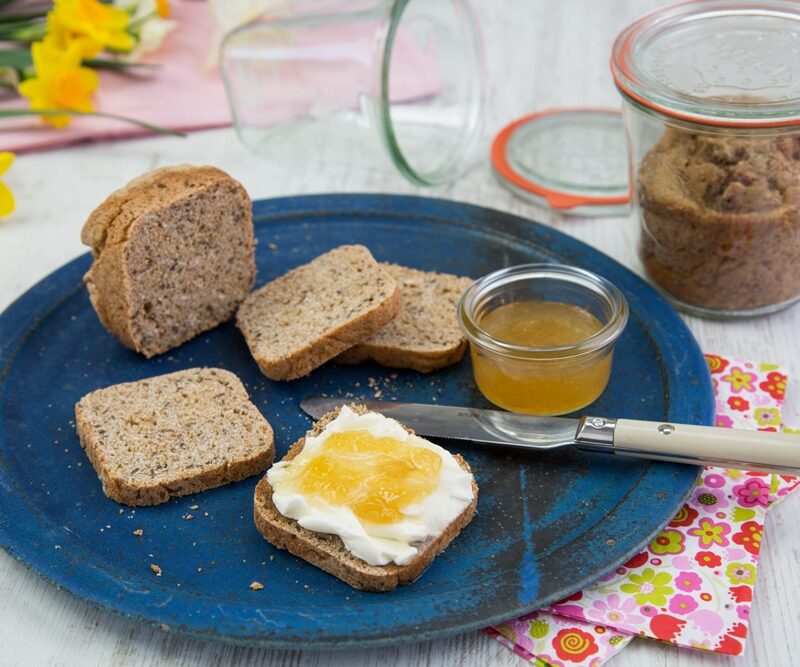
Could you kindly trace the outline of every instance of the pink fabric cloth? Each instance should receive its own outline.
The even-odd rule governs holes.
[[[162,65],[154,69],[130,70],[124,73],[101,71],[101,82],[95,97],[96,110],[130,117],[171,129],[184,131],[206,129],[230,125],[231,119],[224,89],[218,72],[203,73],[203,65],[214,28],[213,19],[205,2],[173,0],[171,4],[172,17],[179,25],[170,33],[159,51],[144,60]],[[147,130],[116,120],[94,117],[74,117],[68,128],[57,130],[33,116],[0,120],[0,147],[17,153],[61,147],[81,142],[136,137],[152,134]],[[27,107],[26,99],[5,106]]]
[[[100,71],[101,82],[94,99],[96,110],[132,118],[162,127],[186,132],[231,125],[231,113],[219,69],[205,71],[205,63],[215,27],[207,2],[171,0],[172,17],[178,24],[167,36],[159,51],[145,58],[144,62],[159,64],[157,68],[130,69],[123,72]],[[279,122],[298,116],[319,117],[345,109],[358,109],[362,92],[374,84],[375,35],[379,25],[361,21],[320,27],[312,33],[297,33],[297,42],[307,48],[303,56],[315,58],[313,67],[293,67],[288,61],[281,77],[262,80],[256,88],[247,79],[248,90],[238,92],[247,103],[239,110],[245,122],[255,126]],[[137,137],[152,134],[149,130],[117,120],[97,117],[74,117],[67,128],[58,131],[34,116],[0,120],[0,149],[22,152],[57,148],[81,142]],[[398,31],[393,46],[390,95],[393,101],[415,100],[434,94],[442,88],[434,51],[418,44],[411,35]],[[6,108],[27,108],[27,100],[19,99],[5,104]],[[280,52],[281,43],[271,45]]]

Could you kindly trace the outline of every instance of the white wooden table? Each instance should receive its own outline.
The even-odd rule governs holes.
[[[295,193],[374,191],[425,194],[488,206],[539,220],[594,246],[637,271],[633,222],[622,219],[574,219],[560,217],[513,197],[496,183],[485,161],[452,186],[423,191],[408,184],[387,164],[378,169],[349,164],[345,156],[322,160],[312,154],[300,169],[250,155],[240,146],[231,129],[196,134],[186,139],[159,138],[81,147],[20,157],[5,178],[16,194],[19,210],[9,219],[0,222],[0,308],[4,308],[38,280],[87,249],[80,244],[79,231],[87,215],[108,193],[149,168],[180,162],[216,164],[241,180],[254,199]],[[0,665],[129,665],[138,667],[164,665],[414,665],[523,665],[522,660],[480,631],[425,644],[408,644],[392,649],[335,653],[254,650],[183,638],[143,626],[89,606],[52,586],[0,551]],[[661,3],[650,0],[573,0],[557,3],[544,0],[508,1],[478,0],[477,7],[484,24],[491,86],[486,141],[506,122],[534,110],[555,106],[619,106],[607,66],[612,40],[624,24]],[[800,500],[795,496],[769,513],[746,654],[741,660],[680,650],[651,641],[636,640],[614,660],[615,667],[645,667],[667,665],[756,665],[778,667],[800,664],[800,656],[790,654],[789,646],[796,646],[800,625]],[[770,317],[734,324],[687,319],[703,350],[783,364],[793,378],[787,410],[800,411],[800,306]]]

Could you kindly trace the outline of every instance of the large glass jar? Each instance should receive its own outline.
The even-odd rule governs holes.
[[[433,185],[452,180],[470,164],[479,134],[484,94],[484,64],[479,27],[467,0],[308,0],[277,5],[283,12],[244,26],[227,35],[221,49],[221,68],[238,136],[249,148],[273,157],[296,160],[334,161],[373,168],[388,155],[400,172],[416,184]]]
[[[654,12],[626,28],[616,40],[612,57],[612,72],[622,96],[629,139],[630,172],[634,206],[640,221],[639,253],[647,273],[679,308],[694,314],[719,318],[753,316],[778,310],[800,300],[800,3],[788,1],[746,2],[739,0],[709,0],[685,3]]]

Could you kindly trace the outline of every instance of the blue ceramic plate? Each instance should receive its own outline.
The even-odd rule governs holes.
[[[199,365],[219,366],[237,373],[276,432],[278,458],[311,424],[298,407],[301,398],[310,394],[372,396],[371,377],[387,399],[486,406],[472,384],[469,361],[429,376],[371,366],[341,368],[329,363],[306,379],[276,384],[261,375],[231,322],[149,362],[123,347],[101,327],[80,281],[91,260],[87,254],[64,266],[26,293],[0,317],[1,392],[0,439],[0,544],[43,576],[81,598],[146,622],[195,636],[274,647],[337,648],[405,643],[476,629],[536,609],[587,585],[637,552],[674,514],[696,480],[697,468],[566,451],[548,455],[522,455],[457,445],[474,469],[481,490],[477,517],[417,582],[387,594],[362,593],[264,541],[252,523],[252,497],[256,478],[148,508],[125,508],[106,498],[75,434],[73,409],[78,398],[96,388]],[[590,409],[594,414],[704,424],[712,423],[712,392],[704,360],[692,336],[670,306],[638,277],[604,255],[547,227],[493,210],[433,199],[376,195],[325,195],[259,201],[255,205],[259,284],[269,280],[335,246],[355,242],[366,244],[379,259],[476,277],[507,265],[552,260],[588,268],[615,282],[630,302],[631,319],[617,347],[610,387]],[[264,584],[261,592],[248,589],[253,580]],[[150,569],[151,563],[162,568],[159,578]]]

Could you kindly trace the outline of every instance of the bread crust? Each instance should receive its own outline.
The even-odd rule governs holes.
[[[467,347],[467,340],[462,340],[454,347],[443,352],[436,352],[424,350],[417,350],[411,351],[391,346],[368,343],[364,344],[359,344],[341,353],[335,358],[335,362],[344,365],[355,365],[367,361],[373,361],[383,366],[391,368],[406,368],[423,373],[429,373],[457,363],[462,359]]]
[[[372,565],[354,555],[347,549],[339,536],[314,532],[300,526],[298,522],[282,515],[272,501],[273,490],[265,475],[257,484],[254,495],[254,523],[264,538],[276,547],[286,550],[340,579],[355,589],[378,592],[385,592],[416,580],[472,519],[476,511],[478,496],[478,488],[473,476],[472,480],[473,500],[440,535],[417,545],[419,550],[416,556],[406,565],[389,564],[381,566]],[[339,413],[340,408],[328,413],[316,422],[306,437],[318,435]],[[304,436],[292,445],[283,460],[291,460],[301,452],[305,444]],[[454,454],[455,461],[466,471],[472,473],[468,464],[459,454]],[[358,414],[365,414],[369,410],[364,406],[355,404],[348,407]]]
[[[180,165],[159,168],[140,176],[112,194],[90,214],[81,232],[82,243],[91,246],[94,259],[91,267],[84,277],[91,302],[102,324],[126,346],[149,358],[173,348],[233,316],[236,306],[245,298],[255,281],[254,241],[250,198],[240,183],[223,171],[211,166]],[[132,244],[157,221],[157,216],[179,216],[189,202],[220,186],[226,187],[238,202],[242,213],[243,235],[249,239],[241,251],[247,262],[242,288],[226,312],[216,313],[201,326],[188,327],[181,337],[168,343],[145,341],[136,320],[141,318],[135,284],[136,261],[142,259],[132,257]]]

